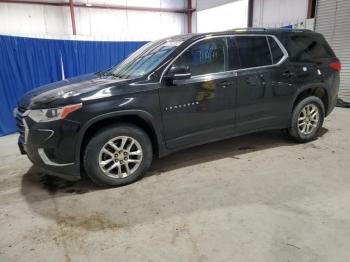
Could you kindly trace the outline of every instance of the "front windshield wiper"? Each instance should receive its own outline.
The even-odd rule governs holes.
[[[122,78],[118,75],[107,71],[99,71],[95,73],[97,74],[96,75],[100,76],[98,77],[107,76],[112,76],[116,78]]]
[[[123,78],[119,75],[114,73],[108,72],[110,73],[105,73],[104,76],[114,76],[112,77],[120,79]]]
[[[99,71],[95,73],[97,76],[102,77],[100,76],[105,76],[106,74],[106,72],[104,71]]]
[[[121,78],[123,78],[118,75],[113,73],[109,73],[108,75],[113,76],[113,77],[121,79]]]

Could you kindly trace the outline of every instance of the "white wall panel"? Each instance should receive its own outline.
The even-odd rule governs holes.
[[[43,6],[44,15],[45,33],[49,35],[70,34],[72,33],[69,8],[67,7],[44,6]]]
[[[239,0],[197,0],[196,3],[196,7],[197,11],[199,11],[215,7],[226,4],[234,2]],[[195,6],[194,4],[193,7]]]
[[[25,36],[48,38],[94,40],[127,41],[153,40],[171,35],[181,34],[186,32],[187,28],[186,24],[187,18],[186,14],[174,13],[132,11],[109,9],[83,8],[75,7],[76,26],[77,36],[72,35],[72,28],[69,7],[47,6],[41,5],[0,3],[0,15],[1,19],[0,28],[0,34],[8,35]],[[166,0],[149,0],[145,1],[135,0],[82,0],[83,3],[91,3],[115,5],[140,6],[140,5],[148,7],[184,9],[187,1],[183,0],[176,1]]]
[[[161,31],[158,25],[161,25],[161,18],[159,13],[149,12],[128,12],[127,20],[128,28],[131,31],[128,31],[128,39],[137,40],[132,37],[138,36],[139,40],[144,40],[148,38],[148,39],[152,40],[154,39],[154,35],[159,35],[158,39],[162,37]]]
[[[168,8],[185,9],[187,6],[187,2],[186,0],[182,1],[184,0],[161,0],[161,7],[164,8]]]
[[[19,34],[39,34],[45,31],[44,6],[32,5],[21,6],[14,4],[1,4],[0,13],[1,20],[0,27],[0,34],[13,34],[15,31]]]
[[[230,29],[237,28],[247,27],[248,9],[248,0],[239,0],[234,2],[207,9],[197,12],[197,31],[200,32],[221,31]]]
[[[305,21],[307,17],[308,4],[308,0],[254,0],[253,22],[253,26],[258,27],[277,27],[286,25],[295,24],[301,21]]]

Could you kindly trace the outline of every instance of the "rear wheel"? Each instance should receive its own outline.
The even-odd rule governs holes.
[[[87,145],[84,156],[84,163],[85,171],[92,181],[101,186],[122,186],[133,182],[141,178],[150,165],[152,160],[152,145],[149,138],[145,132],[134,125],[124,124],[125,125],[110,126],[94,135]]]
[[[313,96],[309,96],[300,101],[295,107],[292,114],[291,125],[289,129],[289,134],[292,138],[298,142],[307,142],[316,138],[318,132],[321,128],[323,124],[325,112],[324,106],[322,101],[320,98]]]

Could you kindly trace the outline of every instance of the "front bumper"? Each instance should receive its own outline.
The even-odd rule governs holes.
[[[60,120],[44,123],[36,123],[25,114],[18,110],[15,114],[18,128],[20,133],[18,144],[21,153],[26,154],[33,164],[39,167],[47,174],[61,177],[70,180],[75,180],[80,179],[80,167],[79,160],[76,160],[75,153],[76,137],[81,124],[70,120]]]

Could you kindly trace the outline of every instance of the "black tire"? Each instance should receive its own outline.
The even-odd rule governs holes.
[[[297,103],[293,110],[291,120],[289,131],[289,134],[294,141],[301,143],[305,143],[315,139],[317,135],[323,124],[324,119],[325,115],[325,110],[324,105],[321,99],[315,96],[308,96],[310,97],[306,97]],[[304,107],[309,105],[314,105],[318,109],[319,115],[319,119],[315,127],[310,134],[304,134],[299,130],[298,125],[298,119]]]
[[[147,134],[143,130],[132,124],[121,124],[119,125],[113,125],[105,127],[94,135],[87,144],[84,154],[84,167],[87,175],[96,185],[104,187],[112,187],[123,186],[134,182],[140,179],[144,174],[151,164],[153,156],[152,144]],[[99,165],[100,152],[108,141],[118,136],[127,136],[137,141],[142,149],[142,159],[137,169],[133,173],[126,177],[118,178],[111,177],[105,174]]]

